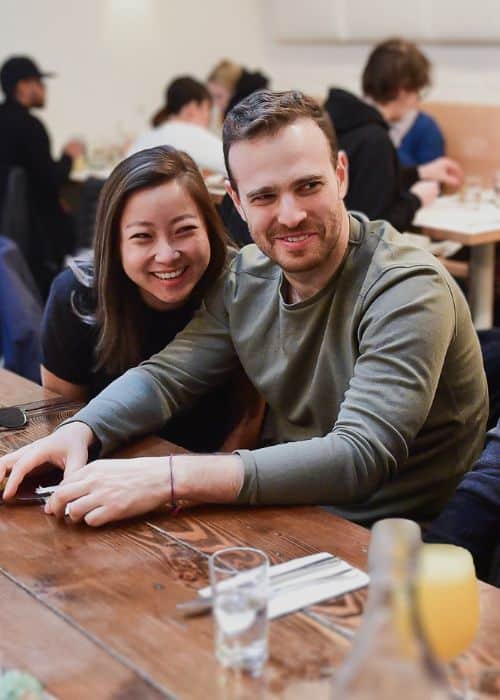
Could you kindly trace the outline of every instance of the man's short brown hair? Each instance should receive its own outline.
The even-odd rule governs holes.
[[[429,61],[414,43],[400,38],[394,38],[385,41],[374,48],[369,57],[362,76],[362,88],[364,94],[380,104],[385,104],[397,98],[398,94],[402,89],[410,92],[417,92],[430,85],[431,81],[431,65]]]
[[[316,100],[296,90],[281,92],[266,90],[261,90],[253,93],[236,105],[226,116],[223,127],[223,145],[226,168],[233,189],[237,189],[229,164],[229,152],[232,145],[237,142],[254,139],[264,135],[272,136],[285,127],[300,119],[312,119],[324,133],[330,146],[333,164],[336,164],[338,150],[334,128],[328,115]]]

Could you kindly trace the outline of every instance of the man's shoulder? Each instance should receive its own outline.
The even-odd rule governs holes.
[[[366,262],[366,277],[364,287],[365,292],[378,283],[386,280],[395,282],[409,276],[422,275],[430,275],[442,281],[444,285],[454,293],[456,285],[447,271],[432,253],[415,244],[415,239],[413,235],[400,233],[386,221],[379,220],[370,222],[364,226],[364,234],[361,241],[361,248],[367,249]]]
[[[237,252],[231,260],[228,266],[229,274],[234,277],[245,278],[275,279],[280,276],[280,268],[254,244],[250,244],[245,246]]]

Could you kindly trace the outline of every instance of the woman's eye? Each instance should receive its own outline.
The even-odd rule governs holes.
[[[152,237],[149,233],[145,232],[137,232],[133,234],[132,233],[131,239],[134,240],[148,240]]]
[[[197,226],[195,225],[188,225],[183,227],[182,227],[175,232],[176,237],[177,236],[181,235],[179,236],[187,235],[197,230]]]

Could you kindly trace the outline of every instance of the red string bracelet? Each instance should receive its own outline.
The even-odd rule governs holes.
[[[175,516],[181,511],[181,507],[176,501],[175,497],[175,493],[173,473],[173,456],[171,453],[169,456],[170,486],[171,486],[171,501],[170,505],[172,510],[171,514]]]

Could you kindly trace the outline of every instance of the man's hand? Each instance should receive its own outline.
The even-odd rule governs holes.
[[[3,493],[3,499],[8,500],[14,497],[24,477],[35,468],[46,462],[56,465],[68,473],[78,470],[88,462],[88,448],[94,440],[94,436],[91,430],[86,424],[79,422],[74,422],[60,428],[50,435],[36,441],[0,458],[0,483],[6,474],[10,474]]]
[[[68,515],[73,522],[84,520],[88,525],[99,526],[105,523],[130,517],[150,511],[163,504],[168,504],[171,499],[170,470],[167,457],[153,458],[99,460],[65,475],[64,479],[49,499],[45,507],[45,512],[59,517],[63,516],[68,505]]]
[[[75,471],[65,473],[64,479],[47,502],[44,512],[61,517],[66,513],[73,522],[85,521],[90,526],[99,526],[109,522],[142,514],[172,502],[172,489],[169,457],[143,457],[136,459],[108,459],[95,461]],[[203,502],[222,503],[235,502],[242,486],[244,475],[243,463],[238,455],[213,455],[183,454],[173,456],[172,473],[174,480],[175,501],[199,503]]]
[[[463,178],[463,171],[459,164],[455,161],[446,157],[440,157],[424,165],[418,166],[418,173],[420,180],[433,180],[454,187],[458,187],[462,184]]]
[[[439,193],[439,186],[437,182],[431,181],[421,181],[416,183],[410,188],[410,192],[417,196],[421,200],[422,206],[426,206],[432,203],[437,197]]]
[[[85,146],[80,140],[74,139],[65,144],[63,148],[63,154],[67,155],[73,159],[73,160],[83,155],[85,151]]]

